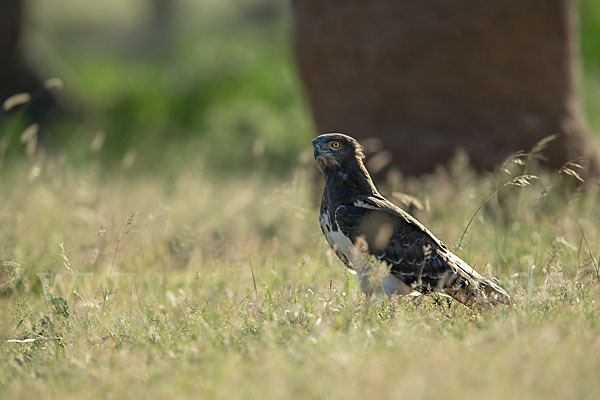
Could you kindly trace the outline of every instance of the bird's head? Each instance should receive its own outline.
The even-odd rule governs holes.
[[[314,148],[314,156],[320,169],[324,173],[333,170],[338,167],[351,163],[362,160],[364,156],[361,145],[353,137],[338,133],[327,133],[319,136],[312,141]]]

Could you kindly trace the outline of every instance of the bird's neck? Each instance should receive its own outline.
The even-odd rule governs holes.
[[[378,195],[378,192],[372,180],[361,159],[353,159],[342,165],[328,170],[325,175],[325,187],[323,201],[330,206],[336,206],[345,200],[358,197]]]

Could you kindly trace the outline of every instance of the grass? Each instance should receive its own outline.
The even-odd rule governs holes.
[[[361,296],[356,277],[348,275],[329,249],[318,228],[312,163],[298,167],[285,180],[263,176],[217,180],[197,166],[172,177],[111,176],[107,179],[90,164],[85,170],[39,155],[6,171],[0,189],[2,193],[0,247],[2,265],[0,309],[0,395],[4,398],[190,397],[247,398],[390,398],[409,395],[419,398],[449,397],[595,398],[599,395],[600,331],[598,259],[598,185],[574,189],[572,176],[539,174],[532,166],[527,171],[540,177],[527,186],[504,185],[476,216],[457,251],[456,244],[472,214],[499,185],[521,174],[523,166],[509,163],[510,175],[503,172],[475,179],[463,163],[418,180],[392,179],[384,185],[388,194],[401,188],[419,197],[429,208],[418,216],[451,247],[485,274],[495,274],[516,299],[514,307],[473,312],[455,303],[448,306],[428,298],[402,299],[393,312],[388,301],[369,301]],[[31,343],[7,343],[7,339],[41,339]]]
[[[261,14],[261,0],[232,8],[229,2],[202,3],[181,18],[166,50],[133,52],[139,43],[112,40],[110,36],[133,38],[144,21],[136,4],[109,0],[119,11],[68,0],[36,1],[28,38],[33,60],[64,80],[66,91],[77,94],[89,108],[80,124],[55,127],[56,145],[49,151],[39,147],[30,157],[0,151],[0,398],[358,398],[598,398],[600,394],[600,264],[600,236],[597,182],[579,188],[572,174],[540,172],[531,156],[512,160],[497,172],[476,176],[460,157],[448,168],[415,180],[393,175],[379,185],[392,201],[402,192],[416,196],[425,207],[415,215],[449,246],[484,275],[495,275],[516,300],[514,306],[477,311],[425,297],[402,299],[392,308],[388,300],[371,302],[361,295],[356,277],[348,274],[326,244],[317,223],[319,190],[309,144],[313,135],[302,100],[286,37],[289,17],[283,8]],[[582,0],[583,97],[592,132],[600,132],[598,90],[597,1]],[[8,130],[14,145],[19,146],[24,121],[15,120]],[[111,33],[105,32],[106,21],[111,21]]]

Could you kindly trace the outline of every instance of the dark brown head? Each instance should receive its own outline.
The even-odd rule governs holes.
[[[357,159],[361,165],[364,157],[361,146],[353,137],[338,133],[327,133],[319,136],[311,142],[314,147],[314,155],[318,165],[322,172],[326,173],[348,164],[356,164]]]

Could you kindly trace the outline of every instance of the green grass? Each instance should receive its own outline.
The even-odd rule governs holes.
[[[600,5],[597,1],[591,0],[582,0],[578,2],[579,4],[579,14],[580,32],[581,50],[584,66],[590,68],[600,69],[600,54],[597,49],[600,48]]]
[[[396,398],[598,398],[600,394],[600,280],[599,184],[576,188],[573,176],[539,171],[533,164],[527,171],[540,177],[524,187],[504,184],[525,171],[523,166],[509,162],[507,170],[477,176],[459,160],[448,169],[413,180],[394,175],[380,185],[391,200],[398,191],[418,197],[426,207],[416,216],[453,250],[484,274],[496,276],[515,299],[515,306],[475,311],[426,297],[402,299],[392,308],[388,300],[368,300],[361,295],[356,277],[348,274],[329,248],[317,224],[319,189],[310,149],[311,128],[294,72],[288,34],[289,16],[283,7],[261,14],[261,0],[233,8],[231,2],[184,3],[186,10],[165,48],[135,52],[141,24],[140,4],[110,0],[116,10],[68,0],[37,1],[31,19],[30,58],[64,80],[65,86],[87,108],[82,123],[55,127],[55,146],[24,159],[14,151],[0,154],[0,398],[307,398],[330,399]],[[597,100],[600,65],[596,52],[599,7],[596,0],[582,0],[583,97],[592,132],[600,132],[600,104]],[[8,128],[14,146],[24,146],[18,141],[25,121],[15,119]],[[457,245],[469,220],[482,204],[458,249]],[[41,339],[32,343],[7,343],[9,339]],[[103,146],[90,146],[95,138],[105,137]]]
[[[583,0],[579,2],[580,10],[579,14],[580,30],[580,38],[581,60],[583,75],[580,83],[583,107],[591,132],[596,139],[596,144],[600,135],[600,103],[598,93],[600,93],[600,52],[597,50],[600,49],[600,3],[593,0]]]
[[[298,168],[284,180],[260,176],[219,180],[194,167],[175,176],[129,177],[127,173],[106,178],[93,167],[74,169],[70,164],[40,157],[4,171],[0,212],[0,260],[2,264],[0,308],[0,398],[190,397],[197,398],[394,398],[398,397],[445,398],[597,398],[600,393],[600,324],[598,267],[600,235],[597,185],[574,191],[570,176],[544,174],[527,187],[502,186],[523,168],[512,164],[512,175],[502,173],[476,178],[462,165],[416,180],[386,182],[386,192],[409,191],[430,207],[418,217],[452,248],[484,274],[493,273],[514,296],[515,307],[471,311],[457,304],[437,304],[430,298],[402,299],[393,312],[388,301],[368,301],[361,296],[356,277],[349,275],[329,249],[318,227],[312,165]],[[500,182],[500,192],[479,213],[466,234],[460,251],[455,247],[468,219]],[[52,339],[35,343],[7,343],[7,339]]]

